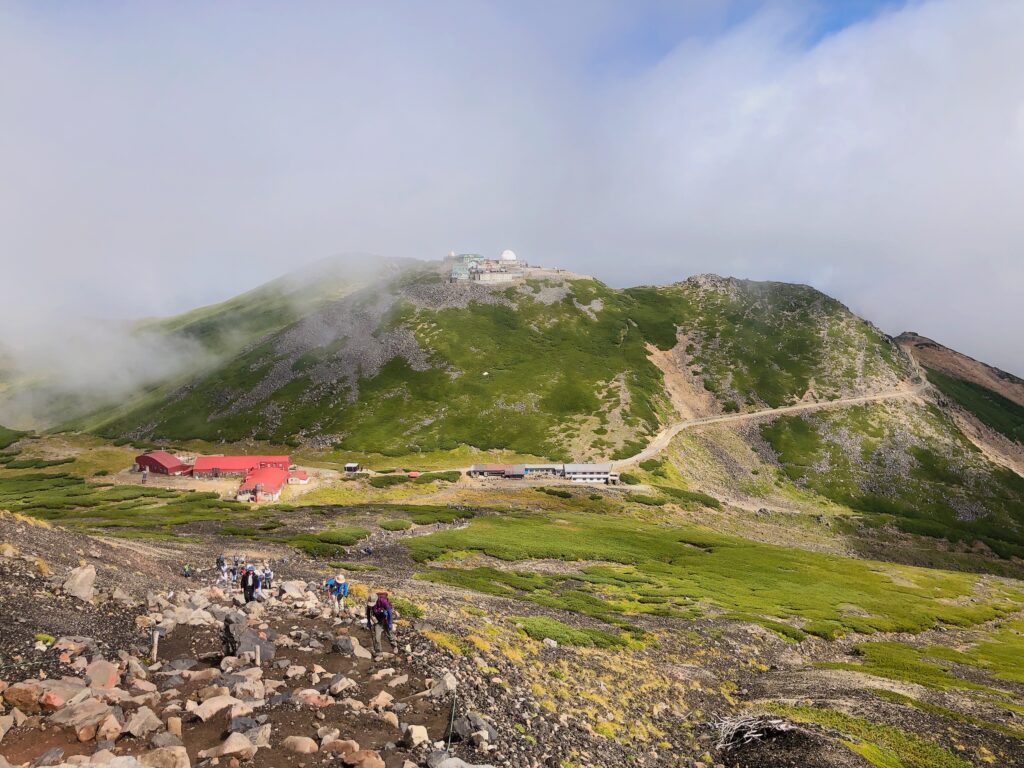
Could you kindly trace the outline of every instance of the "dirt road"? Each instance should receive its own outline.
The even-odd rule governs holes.
[[[863,403],[919,396],[925,388],[924,384],[907,384],[895,389],[868,395],[816,402],[809,402],[751,412],[720,415],[691,419],[686,419],[675,422],[662,429],[651,441],[647,447],[634,456],[614,462],[617,468],[631,466],[657,455],[667,447],[675,436],[684,430],[705,425],[753,420],[793,413],[839,408]]]

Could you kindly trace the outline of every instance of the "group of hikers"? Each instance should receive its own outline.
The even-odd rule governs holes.
[[[222,554],[217,557],[218,584],[240,585],[246,603],[264,599],[263,590],[272,588],[274,573],[268,561],[259,567],[236,555],[230,564],[226,556]],[[386,636],[394,653],[399,649],[394,632],[394,611],[387,592],[371,592],[366,599],[365,612],[366,627],[372,632],[373,655],[377,658],[382,652],[382,637]],[[343,615],[347,609],[346,603],[350,593],[346,576],[340,572],[324,581],[322,587],[330,603],[332,615],[337,618]],[[193,571],[187,564],[183,569],[183,575],[191,576]]]
[[[386,635],[393,651],[397,652],[398,647],[394,632],[394,612],[387,592],[372,592],[368,594],[365,610],[366,627],[372,632],[372,644],[374,657],[382,653],[381,636]],[[346,600],[349,595],[349,587],[345,574],[339,573],[335,576],[327,579],[323,585],[331,604],[332,614],[336,617],[341,615],[346,609]]]
[[[261,598],[264,588],[269,590],[273,586],[274,573],[268,561],[263,563],[259,568],[255,565],[236,555],[229,565],[226,555],[222,554],[217,556],[218,585],[222,584],[230,586],[237,584],[242,588],[245,602],[248,603]]]

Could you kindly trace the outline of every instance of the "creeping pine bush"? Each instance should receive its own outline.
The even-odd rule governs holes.
[[[703,492],[682,489],[665,486],[656,486],[658,490],[676,501],[681,502],[686,505],[690,505],[695,506],[699,505],[719,509],[723,506],[719,500]]]
[[[541,640],[549,638],[561,645],[587,647],[612,648],[625,646],[627,642],[618,635],[605,631],[585,628],[581,629],[575,628],[553,619],[541,616],[516,618],[515,623],[530,637],[536,640]]]
[[[369,483],[373,488],[384,488],[409,482],[411,479],[405,475],[384,475],[370,478]]]
[[[432,472],[422,474],[413,481],[418,484],[425,484],[437,481],[440,481],[452,483],[458,481],[461,476],[461,472],[457,470]]]
[[[559,489],[545,488],[539,488],[536,490],[551,496],[565,499],[569,499],[574,496],[571,492]]]
[[[626,497],[628,501],[641,504],[648,506],[661,506],[667,503],[665,499],[644,494],[634,493],[629,493]]]
[[[349,546],[368,536],[370,532],[366,528],[354,526],[334,529],[317,534],[316,538],[321,541],[330,544],[335,544],[343,546]]]

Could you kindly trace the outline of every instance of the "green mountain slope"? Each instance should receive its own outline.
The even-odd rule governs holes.
[[[969,412],[984,424],[1013,441],[1024,444],[1024,406],[976,383],[950,375],[936,369],[926,368],[929,381],[943,393]]]
[[[806,286],[743,281],[705,276],[670,286],[615,290],[595,280],[547,277],[505,287],[447,283],[438,264],[405,269],[353,294],[315,306],[286,328],[267,337],[162,399],[149,401],[100,425],[108,436],[235,441],[253,438],[397,455],[466,445],[557,458],[630,456],[674,414],[660,370],[649,360],[649,348],[680,348],[686,375],[714,397],[717,410],[753,410],[796,402],[808,396],[825,399],[891,387],[906,376],[905,364],[890,340],[835,301]],[[178,323],[181,328],[194,328],[203,317]]]
[[[1024,478],[987,460],[956,426],[950,417],[934,405],[895,400],[800,416],[784,416],[760,427],[760,433],[776,456],[789,479],[855,511],[877,516],[879,522],[890,522],[901,530],[970,544],[978,539],[1002,557],[1024,557]]]

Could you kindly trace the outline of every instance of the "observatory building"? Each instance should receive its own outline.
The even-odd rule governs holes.
[[[479,254],[460,254],[450,253],[448,259],[451,263],[450,276],[451,282],[465,280],[486,283],[506,283],[518,281],[525,277],[524,266],[512,250],[506,249],[496,259],[483,256]]]

